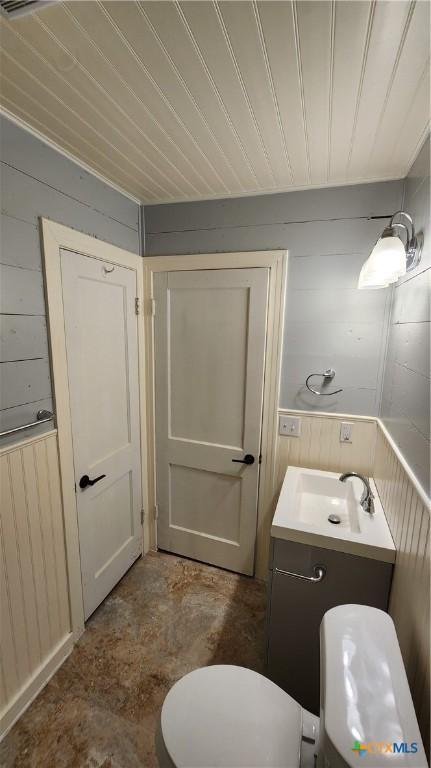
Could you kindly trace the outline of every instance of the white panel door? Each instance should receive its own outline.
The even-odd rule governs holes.
[[[61,251],[61,264],[70,399],[84,608],[85,619],[93,612],[140,554],[142,546],[141,508],[142,504],[140,438],[137,318],[135,308],[137,274],[135,270],[111,264],[70,251]]]
[[[156,315],[155,320],[156,464],[158,517],[158,547],[245,574],[253,574],[256,526],[268,284],[268,269],[247,269],[186,271],[155,274],[154,282]],[[252,458],[250,464],[240,463],[247,454]]]

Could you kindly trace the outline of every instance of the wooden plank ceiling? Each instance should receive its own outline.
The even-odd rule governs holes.
[[[429,128],[429,2],[405,2],[285,1],[239,2],[124,2],[111,2],[62,2],[23,18],[1,22],[1,99],[3,107],[133,196],[146,203],[211,198],[405,177]]]

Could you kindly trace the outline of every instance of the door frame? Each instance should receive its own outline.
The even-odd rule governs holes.
[[[48,338],[51,370],[55,407],[62,496],[72,632],[75,642],[84,630],[84,617],[78,521],[71,420],[63,297],[61,274],[61,250],[69,250],[116,265],[137,270],[138,325],[138,357],[142,502],[144,510],[148,510],[147,485],[147,442],[145,372],[145,349],[144,326],[142,319],[143,293],[143,258],[138,255],[45,218],[40,218],[47,315]],[[148,515],[144,514],[142,547],[145,553],[149,547]]]
[[[144,280],[146,356],[145,373],[146,377],[147,407],[146,421],[147,427],[148,509],[153,511],[149,531],[151,548],[157,548],[157,513],[155,445],[155,410],[154,319],[155,310],[154,293],[154,273],[176,271],[251,268],[268,268],[269,274],[266,348],[265,353],[261,446],[262,459],[259,476],[255,566],[255,577],[267,579],[270,530],[274,505],[274,495],[276,488],[276,448],[278,428],[278,414],[284,323],[284,317],[288,254],[288,250],[264,250],[266,251],[215,253],[157,256],[143,256]]]

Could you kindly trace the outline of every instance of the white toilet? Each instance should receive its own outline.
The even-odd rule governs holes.
[[[320,634],[321,678],[320,719],[302,708],[294,699],[265,677],[242,667],[219,665],[198,669],[186,675],[173,686],[164,701],[156,742],[160,768],[315,768],[341,768],[356,766],[372,768],[408,766],[426,768],[427,764],[404,667],[393,623],[387,614],[375,608],[357,605],[343,605],[327,611],[322,622]]]

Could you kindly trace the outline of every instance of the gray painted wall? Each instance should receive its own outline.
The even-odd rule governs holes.
[[[404,209],[412,215],[417,230],[424,233],[424,244],[421,262],[415,271],[409,273],[398,282],[393,292],[388,347],[383,390],[381,417],[411,467],[426,490],[430,494],[430,297],[431,255],[430,202],[430,142],[429,137],[405,181]]]
[[[134,252],[139,252],[139,206],[5,118],[0,117],[1,143],[1,180],[0,279],[1,291],[0,316],[0,431],[34,420],[37,409],[52,408],[51,388],[48,353],[38,217],[44,216]]]
[[[363,185],[226,200],[145,207],[146,255],[286,248],[290,251],[283,365],[280,406],[289,408],[318,409],[370,415],[379,413],[384,347],[390,310],[390,329],[381,408],[382,418],[424,486],[429,489],[429,429],[430,340],[429,281],[431,262],[429,211],[429,140],[412,168],[405,186],[405,208],[413,214],[417,227],[425,232],[424,254],[419,268],[399,283],[394,291],[391,311],[389,291],[356,291],[358,272],[385,222],[366,219],[391,213],[401,206],[403,182]],[[39,407],[52,408],[38,221],[38,216],[45,216],[132,251],[139,252],[139,210],[137,205],[9,121],[1,117],[2,196],[0,273],[1,287],[0,382],[0,431],[32,420]],[[340,396],[322,399],[308,394],[303,385],[307,373],[332,365],[337,370],[336,383],[345,389]]]
[[[273,249],[289,249],[289,259],[284,346],[280,407],[371,415],[377,415],[379,411],[389,310],[390,290],[358,291],[356,287],[360,269],[385,224],[382,220],[368,220],[368,216],[385,216],[400,208],[404,182],[397,181],[233,199],[145,207],[146,255]],[[307,374],[329,368],[336,368],[335,384],[344,388],[343,392],[333,397],[315,397],[304,388]],[[321,379],[315,378],[314,385],[321,385]]]

